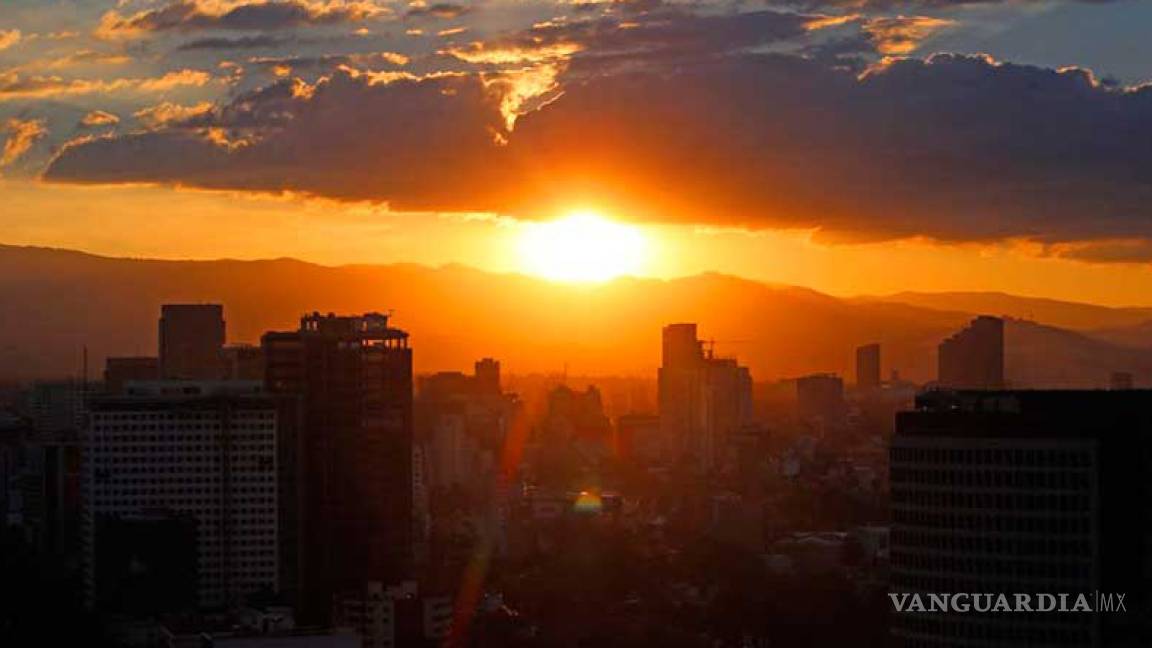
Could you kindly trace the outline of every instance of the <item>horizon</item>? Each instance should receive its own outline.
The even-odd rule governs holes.
[[[902,290],[884,293],[845,293],[822,290],[816,286],[797,283],[787,283],[716,270],[702,270],[698,272],[668,276],[655,276],[639,274],[622,274],[609,278],[590,281],[557,279],[545,277],[520,269],[493,270],[459,261],[447,261],[439,264],[404,260],[391,261],[334,263],[288,255],[253,257],[249,258],[228,256],[182,257],[120,255],[82,249],[31,244],[11,244],[0,240],[0,248],[39,250],[50,252],[74,253],[95,258],[118,261],[193,263],[236,262],[240,263],[297,262],[325,268],[380,268],[410,266],[431,270],[445,270],[457,268],[493,275],[514,276],[554,285],[562,289],[593,290],[621,281],[646,281],[669,282],[700,277],[715,276],[747,281],[775,288],[792,288],[811,291],[839,299],[870,299],[893,300],[906,295],[973,295],[1000,296],[1122,310],[1152,308],[1152,301],[1146,304],[1125,302],[1115,303],[1054,297],[1049,294],[1034,294],[987,289]]]

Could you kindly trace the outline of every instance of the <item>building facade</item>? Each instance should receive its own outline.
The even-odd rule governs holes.
[[[1002,389],[1005,385],[1004,360],[1004,320],[995,317],[981,316],[975,319],[965,328],[941,342],[938,347],[938,386],[953,389]]]
[[[148,528],[141,520],[148,516],[187,516],[194,520],[194,535],[197,605],[204,607],[230,605],[255,592],[280,588],[277,458],[277,408],[274,400],[266,396],[258,382],[161,381],[150,383],[130,383],[123,394],[100,396],[91,401],[90,423],[84,441],[84,481],[83,516],[86,594],[89,604],[99,608],[116,602],[99,600],[99,593],[111,591],[102,583],[112,575],[100,571],[106,554],[117,551],[118,540],[134,529]]]
[[[891,591],[897,593],[1003,593],[1011,597],[1018,593],[1125,593],[1127,613],[986,613],[924,612],[892,614],[892,634],[898,646],[984,646],[1029,645],[1059,646],[1148,645],[1148,584],[1152,574],[1152,536],[1150,532],[1152,481],[1147,472],[1152,436],[1152,392],[1056,391],[951,392],[939,391],[919,395],[915,410],[899,413],[890,452],[892,524],[891,533]]]
[[[739,430],[752,419],[752,380],[747,368],[728,358],[717,358],[704,348],[704,342],[698,339],[696,323],[678,323],[665,326],[662,332],[662,364],[658,372],[658,393],[661,434],[668,445],[672,461],[689,460],[705,473],[716,468],[727,437]]]
[[[223,315],[223,306],[218,304],[164,304],[161,309],[159,324],[159,365],[160,377],[164,379],[218,380],[224,377],[221,354],[225,341],[225,321]]]
[[[333,596],[340,591],[359,588],[367,581],[397,582],[406,577],[411,568],[413,548],[413,413],[412,354],[406,332],[390,327],[388,316],[376,313],[354,316],[310,314],[302,318],[298,331],[266,333],[262,341],[266,366],[265,383],[270,393],[296,399],[302,413],[292,455],[296,528],[301,618],[308,623],[326,622],[331,613]]]

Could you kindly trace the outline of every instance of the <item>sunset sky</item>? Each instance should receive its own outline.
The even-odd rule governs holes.
[[[0,243],[70,248],[110,255],[167,258],[298,258],[321,263],[459,263],[496,271],[593,280],[618,272],[665,277],[716,271],[847,295],[919,290],[995,290],[1109,304],[1152,304],[1152,85],[1152,2],[823,0],[743,2],[581,1],[389,2],[370,0],[4,0],[0,13]],[[583,262],[615,270],[573,277],[557,264]]]

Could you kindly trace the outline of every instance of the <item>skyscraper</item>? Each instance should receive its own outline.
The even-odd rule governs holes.
[[[943,387],[957,389],[1000,389],[1004,387],[1004,323],[1002,319],[988,316],[979,316],[965,328],[941,342],[938,347],[938,384]]]
[[[303,420],[298,433],[294,468],[299,522],[299,587],[303,596],[300,616],[306,621],[327,621],[335,593],[362,588],[365,581],[398,582],[408,574],[412,558],[413,512],[412,457],[412,355],[406,332],[390,327],[388,316],[376,313],[354,316],[312,314],[302,317],[298,331],[265,333],[262,343],[266,365],[266,385],[271,392],[299,398]]]
[[[797,413],[800,420],[809,423],[817,423],[823,426],[835,426],[843,422],[847,413],[847,408],[844,396],[844,387],[843,380],[835,374],[814,374],[796,379]]]
[[[160,377],[166,379],[217,380],[223,377],[221,353],[225,340],[225,322],[223,318],[223,307],[218,304],[164,304],[161,309],[161,317],[159,321],[159,361]]]
[[[896,593],[945,594],[958,593],[1013,594],[1018,593],[1124,593],[1127,613],[1114,614],[934,612],[894,613],[891,630],[898,646],[988,646],[1021,645],[1072,646],[1147,645],[1148,585],[1152,569],[1152,510],[1146,505],[1152,486],[1146,466],[1152,445],[1152,391],[932,391],[918,396],[915,411],[899,413],[890,452],[892,524],[891,537],[891,591]]]
[[[858,347],[856,351],[856,388],[862,391],[876,389],[881,385],[881,348],[879,344],[874,343]]]
[[[274,400],[264,395],[259,382],[162,381],[133,384],[126,393],[93,398],[89,429],[84,441],[84,543],[86,588],[89,604],[119,606],[125,601],[100,601],[102,594],[119,591],[123,574],[131,571],[132,556],[111,559],[138,530],[147,533],[143,518],[161,511],[193,518],[196,603],[202,606],[232,605],[258,590],[279,590],[279,539],[277,457],[277,410]]]
[[[677,323],[664,327],[662,338],[662,365],[658,372],[658,393],[661,434],[672,451],[671,460],[690,459],[703,471],[715,468],[727,437],[752,420],[752,380],[747,368],[728,358],[715,358],[711,352],[705,352],[703,342],[697,338],[697,325],[693,323]]]

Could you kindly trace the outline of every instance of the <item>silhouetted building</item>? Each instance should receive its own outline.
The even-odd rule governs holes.
[[[474,366],[474,374],[478,391],[484,394],[499,394],[501,391],[501,367],[500,362],[490,358],[485,358],[476,362]]]
[[[136,357],[110,357],[106,359],[104,374],[104,388],[106,392],[116,393],[120,392],[128,381],[148,381],[160,379],[159,361],[157,357],[138,356]]]
[[[659,464],[664,459],[665,449],[660,429],[660,416],[645,414],[628,414],[618,417],[616,427],[616,442],[617,454],[623,459],[637,462],[643,465]]]
[[[1152,440],[1152,392],[1144,391],[932,391],[918,396],[915,410],[899,414],[890,453],[892,522],[890,592],[904,593],[997,593],[1064,594],[1125,593],[1127,613],[968,613],[933,611],[893,614],[892,633],[899,646],[990,646],[1023,645],[1067,646],[1148,645],[1148,585],[1152,569],[1152,509],[1146,505],[1152,492],[1152,478],[1147,469]]]
[[[355,629],[365,648],[396,648],[429,646],[441,646],[450,635],[452,620],[452,597],[444,595],[431,595],[421,592],[415,581],[408,581],[387,587],[377,582],[369,582],[359,589],[340,593],[334,602],[333,619],[335,625]]]
[[[223,378],[221,351],[225,342],[225,322],[223,318],[223,306],[216,304],[164,304],[161,309],[161,317],[159,321],[159,366],[161,379],[216,380]]]
[[[957,389],[1002,389],[1004,385],[1004,324],[1003,319],[980,315],[965,328],[941,342],[938,347],[938,382],[941,387]]]
[[[84,427],[86,397],[89,386],[80,380],[66,379],[67,380],[38,381],[33,384],[28,396],[28,412],[31,419],[33,429],[40,434],[76,433]]]
[[[106,578],[118,579],[118,575],[101,573],[101,565],[120,564],[119,559],[106,559],[104,552],[121,550],[99,532],[105,517],[137,516],[161,509],[195,517],[197,602],[204,607],[236,604],[246,595],[265,590],[278,591],[280,572],[277,461],[277,406],[275,400],[264,394],[259,382],[158,381],[150,383],[130,383],[123,394],[102,396],[92,399],[89,429],[84,441],[84,543],[87,601],[94,604]]]
[[[406,577],[411,567],[413,536],[413,432],[412,355],[406,332],[389,327],[388,316],[373,312],[358,317],[314,314],[301,318],[299,331],[266,333],[263,337],[267,387],[272,393],[299,397],[304,419],[298,434],[294,467],[299,516],[299,587],[304,598],[300,612],[305,622],[327,621],[335,592],[360,588],[367,581],[396,582]]]
[[[254,345],[240,344],[233,344],[223,347],[221,352],[222,370],[225,378],[231,380],[264,380],[264,356],[262,348]]]
[[[715,358],[710,351],[705,353],[703,342],[697,338],[697,326],[693,323],[680,323],[665,326],[662,333],[662,365],[658,372],[658,391],[661,431],[673,454],[672,460],[689,459],[705,472],[715,468],[727,436],[742,428],[752,417],[752,381],[748,369],[737,364],[734,359]]]
[[[95,608],[107,613],[147,616],[186,610],[195,610],[198,604],[198,572],[197,519],[192,514],[159,510],[133,513],[101,513],[94,521],[94,543],[100,549],[94,554],[95,594]]]
[[[1132,373],[1128,372],[1113,372],[1110,376],[1109,388],[1112,390],[1130,390],[1134,388],[1134,377]]]
[[[860,390],[872,390],[881,386],[881,346],[875,343],[857,347],[856,352],[856,360],[855,364],[856,374],[856,387]]]
[[[797,412],[799,420],[809,423],[817,423],[827,426],[838,425],[844,421],[847,409],[844,394],[843,379],[833,374],[814,374],[796,379]]]

